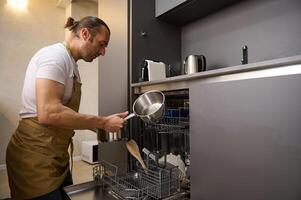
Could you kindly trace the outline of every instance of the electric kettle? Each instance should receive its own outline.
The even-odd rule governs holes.
[[[206,59],[204,55],[188,55],[184,61],[183,66],[183,74],[190,74],[198,72],[205,71],[206,69]]]

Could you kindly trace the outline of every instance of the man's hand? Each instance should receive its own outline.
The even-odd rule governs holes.
[[[128,114],[128,112],[124,112],[122,113],[118,113],[104,117],[103,129],[108,132],[117,132],[122,128],[125,121],[124,119]]]

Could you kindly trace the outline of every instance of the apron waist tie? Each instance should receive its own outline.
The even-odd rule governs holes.
[[[70,148],[70,152],[71,166],[71,170],[70,168],[71,172],[71,176],[72,175],[73,167],[73,155],[74,147],[73,140],[71,137]]]

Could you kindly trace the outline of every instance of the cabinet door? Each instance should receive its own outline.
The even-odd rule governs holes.
[[[222,200],[226,199],[237,200],[265,200],[269,199],[278,200],[296,200],[301,198],[301,131],[301,107],[300,103],[301,95],[301,74],[230,81],[211,83],[197,83],[190,86],[191,126],[191,189],[192,199]]]

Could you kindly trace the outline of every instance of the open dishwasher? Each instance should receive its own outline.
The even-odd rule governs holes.
[[[189,167],[190,163],[189,158],[189,110],[188,93],[185,92],[180,95],[171,93],[166,94],[165,114],[161,120],[153,124],[148,124],[137,118],[133,118],[125,127],[122,131],[120,139],[111,140],[107,135],[101,131],[98,132],[99,148],[98,154],[99,164],[93,168],[93,181],[75,186],[69,186],[65,188],[66,194],[69,199],[131,199],[135,200],[150,199],[189,199],[190,195],[189,191],[190,187],[189,178]],[[138,144],[147,168],[143,169],[136,159],[129,154],[126,148],[126,143],[128,139],[134,139]]]

